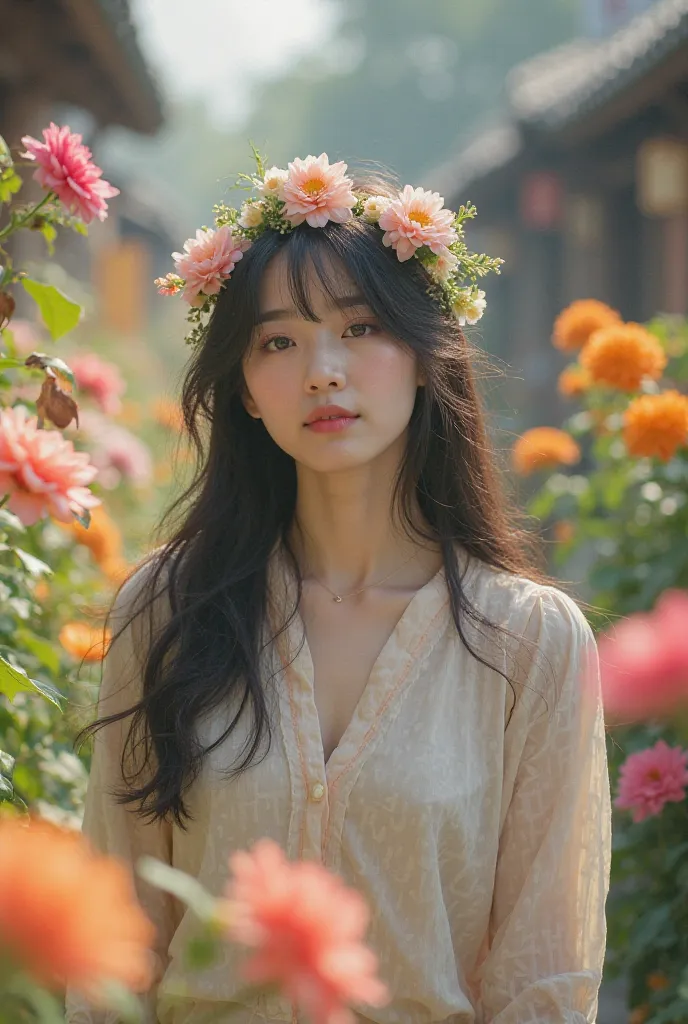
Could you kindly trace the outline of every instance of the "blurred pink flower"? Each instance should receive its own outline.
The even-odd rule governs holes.
[[[15,347],[19,355],[28,355],[41,347],[41,342],[38,328],[28,320],[17,318],[13,318],[8,329],[13,335]]]
[[[653,747],[629,756],[620,769],[619,789],[615,807],[633,811],[633,822],[639,822],[650,816],[659,815],[667,802],[682,802],[686,796],[686,788],[688,784],[688,752],[679,747],[670,747],[661,739]]]
[[[382,1005],[389,1000],[386,988],[376,977],[377,959],[362,941],[369,917],[364,899],[318,863],[306,861],[290,863],[274,841],[263,839],[249,852],[238,852],[229,859],[233,875],[226,889],[228,930],[231,938],[256,950],[245,964],[244,973],[249,983],[276,984],[318,1024],[353,1024],[355,1017],[346,1007],[350,1004]]]
[[[283,185],[283,193],[285,204],[284,214],[294,227],[305,221],[312,227],[323,227],[331,220],[338,223],[343,223],[351,219],[356,198],[352,190],[352,180],[344,174],[348,167],[342,160],[330,165],[327,154],[323,153],[318,157],[309,155],[305,160],[298,158],[288,165],[288,176]]]
[[[98,481],[104,488],[111,490],[118,486],[123,479],[136,486],[144,486],[151,481],[153,473],[153,462],[150,450],[141,440],[128,430],[120,425],[112,423],[93,410],[84,410],[81,416],[81,426],[91,450],[91,459],[98,472]]]
[[[81,515],[86,510],[98,506],[101,502],[87,489],[97,472],[86,453],[75,451],[72,442],[65,439],[59,431],[38,429],[36,417],[27,417],[27,410],[22,405],[0,410],[0,495],[9,494],[8,507],[28,526],[49,513],[60,521],[71,522],[75,513]]]
[[[121,411],[121,402],[120,397],[126,389],[126,384],[115,365],[102,359],[94,353],[86,353],[72,356],[68,362],[74,373],[79,389],[92,396],[106,415],[115,415]]]
[[[234,237],[230,226],[225,225],[217,229],[197,230],[195,239],[188,239],[184,244],[184,253],[176,252],[172,254],[178,274],[185,282],[183,298],[191,304],[195,304],[201,295],[214,295],[219,292],[224,281],[229,278],[237,262],[242,259],[244,253],[251,245],[250,241]]]
[[[688,702],[688,593],[674,590],[663,593],[652,612],[635,614],[622,621],[599,639],[600,666],[605,710],[610,716],[632,720],[670,715]]]
[[[101,178],[102,170],[93,163],[90,149],[82,143],[82,135],[71,132],[68,126],[59,127],[53,123],[43,131],[43,143],[30,136],[23,137],[22,142],[28,151],[22,155],[27,159],[36,161],[38,165],[33,177],[45,188],[53,192],[70,212],[80,217],[88,224],[96,217],[102,221],[107,217],[107,199],[118,195],[120,191]]]
[[[392,201],[379,218],[379,225],[384,231],[383,244],[396,250],[399,261],[403,262],[411,258],[420,246],[427,246],[447,264],[452,264],[446,250],[457,238],[456,231],[453,226],[454,214],[449,210],[443,208],[444,199],[437,193],[406,185],[398,197]]]

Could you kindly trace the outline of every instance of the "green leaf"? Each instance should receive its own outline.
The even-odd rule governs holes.
[[[12,782],[12,777],[14,768],[15,760],[12,756],[0,749],[0,803],[5,802],[14,803],[15,799],[14,788]]]
[[[0,372],[11,369],[25,368],[24,360],[19,359],[15,359],[0,353]]]
[[[23,278],[22,284],[27,293],[32,297],[39,307],[44,324],[55,341],[76,327],[79,322],[82,311],[81,307],[66,296],[58,289],[51,285],[45,285],[28,278]]]
[[[187,942],[184,952],[185,963],[191,971],[205,970],[217,962],[220,951],[220,947],[217,934],[212,933],[194,936]]]
[[[17,646],[25,649],[36,658],[55,676],[59,671],[60,665],[60,654],[50,642],[26,629],[20,628],[15,631],[14,636]]]
[[[0,508],[0,527],[3,527],[15,530],[21,533],[25,533],[26,529],[24,525],[18,517],[6,508]]]
[[[91,522],[91,514],[89,509],[84,509],[82,513],[80,514],[73,512],[74,519],[85,529],[89,529]]]
[[[181,871],[150,857],[143,857],[137,862],[136,869],[139,876],[153,886],[171,894],[190,908],[200,920],[210,923],[217,922],[217,902],[197,880]]]
[[[13,548],[14,552],[18,557],[24,567],[32,577],[37,577],[45,575],[52,575],[53,571],[52,568],[40,559],[20,548]]]
[[[39,693],[61,710],[63,697],[52,685],[38,680],[31,679],[24,670],[9,663],[4,657],[0,656],[0,690],[13,702],[18,693],[22,692]]]
[[[8,203],[11,199],[22,187],[22,180],[12,167],[8,167],[0,175],[0,203]]]
[[[38,352],[33,352],[26,360],[24,365],[32,369],[39,369],[44,371],[50,369],[58,376],[66,379],[69,383],[72,389],[76,390],[76,379],[72,370],[61,358]]]
[[[145,1018],[143,1007],[139,999],[121,984],[113,981],[103,982],[99,987],[101,998],[108,1009],[116,1012],[118,1021],[122,1024],[144,1024]]]
[[[13,165],[13,160],[9,146],[4,138],[0,134],[0,169],[11,168]]]

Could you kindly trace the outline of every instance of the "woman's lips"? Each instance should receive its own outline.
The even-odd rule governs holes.
[[[304,425],[309,429],[317,433],[325,433],[340,432],[346,429],[360,417],[350,413],[349,415],[335,415],[331,417],[318,419]]]

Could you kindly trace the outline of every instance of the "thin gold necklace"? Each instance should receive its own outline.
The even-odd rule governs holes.
[[[410,562],[417,557],[417,553],[414,552],[405,562],[383,578],[347,594],[339,594],[334,592],[324,583],[315,577],[313,577],[317,583],[331,595],[334,603],[340,603],[344,600],[357,595],[368,589],[381,585],[406,566]]]

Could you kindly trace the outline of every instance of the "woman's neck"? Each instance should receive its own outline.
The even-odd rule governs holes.
[[[394,514],[393,502],[394,486],[398,469],[398,458],[391,452],[365,466],[333,474],[315,473],[301,466],[297,467],[297,496],[295,520],[290,539],[305,579],[313,578],[339,594],[371,585],[391,573],[396,573],[389,585],[413,585],[415,580],[424,581],[441,566],[438,546],[407,536]]]

